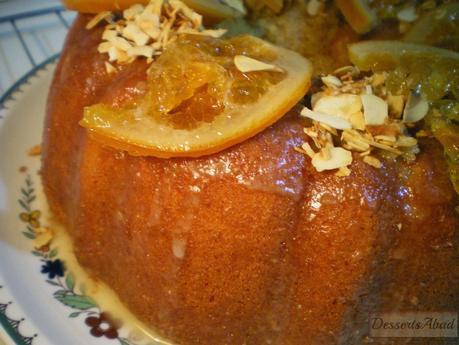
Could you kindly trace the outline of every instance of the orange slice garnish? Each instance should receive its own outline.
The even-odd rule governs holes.
[[[309,61],[297,53],[270,44],[255,37],[243,36],[225,40],[195,35],[183,35],[169,45],[159,58],[151,64],[148,73],[148,92],[142,99],[129,106],[115,109],[108,105],[98,104],[86,108],[81,124],[104,143],[127,151],[131,154],[164,157],[195,157],[217,152],[250,138],[278,120],[302,98],[310,86],[312,67]]]
[[[455,3],[453,2],[439,7],[427,13],[420,18],[403,37],[403,41],[433,45],[458,51],[459,49],[459,3]]]

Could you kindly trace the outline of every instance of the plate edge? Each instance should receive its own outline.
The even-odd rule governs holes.
[[[0,98],[0,120],[6,119],[2,113],[8,109],[6,102],[15,100],[14,95],[17,91],[21,92],[20,87],[29,84],[29,80],[42,70],[46,68],[50,65],[56,62],[61,53],[58,53],[48,58],[25,74],[12,85]],[[10,301],[5,303],[0,303],[0,324],[10,339],[5,339],[5,341],[12,340],[15,345],[31,345],[36,335],[30,337],[22,335],[19,330],[19,325],[26,319],[13,320],[6,315],[6,309],[14,302]],[[0,289],[2,289],[3,285],[0,285]]]

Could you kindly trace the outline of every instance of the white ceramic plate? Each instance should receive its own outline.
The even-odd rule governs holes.
[[[40,157],[26,154],[30,148],[40,143],[44,118],[46,98],[55,65],[55,57],[33,70],[4,95],[0,101],[0,278],[0,339],[5,339],[7,345],[17,344],[38,345],[135,345],[146,342],[134,341],[129,330],[117,326],[105,318],[96,302],[86,296],[80,287],[76,285],[73,276],[66,267],[58,247],[52,244],[39,249],[33,248],[36,244],[34,239],[40,228],[46,226],[46,203],[41,190],[39,175]]]

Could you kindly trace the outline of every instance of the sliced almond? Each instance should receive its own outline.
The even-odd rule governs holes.
[[[360,97],[356,95],[348,94],[341,94],[334,96],[324,96],[319,99],[314,105],[313,110],[320,113],[329,114],[342,118],[348,121],[353,128],[364,130],[365,126],[363,115],[361,111],[362,105]]]
[[[271,64],[265,63],[261,61],[242,55],[236,55],[234,58],[234,63],[237,69],[243,73],[259,71],[268,71],[283,72],[283,70],[276,66]]]
[[[351,152],[340,147],[335,147],[328,149],[329,159],[324,159],[322,154],[316,153],[312,159],[312,164],[316,169],[316,170],[320,172],[326,170],[332,170],[347,166],[352,163],[352,154]]]
[[[107,29],[109,30],[104,30],[104,31],[102,35],[102,39],[105,40],[109,40],[113,39],[118,36],[118,32],[116,30],[112,29]]]
[[[351,123],[347,120],[341,117],[329,114],[322,113],[315,111],[313,111],[305,107],[301,112],[301,116],[303,116],[330,126],[336,129],[343,129],[352,128]]]
[[[308,156],[312,159],[314,157],[315,153],[311,147],[309,143],[306,142],[302,144],[302,148]]]
[[[409,123],[416,122],[421,120],[425,117],[428,112],[429,108],[429,103],[419,96],[414,93],[410,93],[405,108],[403,115],[403,121]]]
[[[99,44],[97,49],[99,53],[108,53],[109,51],[113,46],[110,42],[103,42]]]
[[[311,95],[311,106],[314,108],[315,105],[319,99],[323,96],[324,96],[324,93],[322,92],[318,92]]]
[[[180,29],[176,32],[187,34],[200,35],[212,37],[217,38],[219,38],[224,35],[227,31],[226,29],[218,29],[197,31],[193,29],[184,27]]]
[[[375,157],[368,155],[363,157],[363,161],[367,164],[374,167],[379,169],[380,168],[382,167],[382,162],[381,164],[380,160]]]
[[[153,47],[149,46],[136,46],[128,49],[126,53],[127,53],[128,56],[132,57],[143,56],[149,58],[153,57],[154,51]]]
[[[105,62],[105,67],[107,74],[115,73],[117,70],[113,65],[106,61]]]
[[[132,20],[133,19],[138,15],[144,11],[144,6],[143,6],[140,4],[135,4],[123,11],[123,17],[128,20]]]
[[[341,177],[345,177],[350,175],[351,174],[351,170],[346,166],[347,167],[340,167],[336,173],[335,174],[336,176]]]
[[[342,86],[342,83],[340,79],[333,75],[328,75],[321,78],[322,82],[327,86],[331,88],[338,88]]]
[[[121,37],[116,37],[108,41],[115,47],[120,50],[125,51],[126,51],[133,46],[125,39]]]
[[[133,23],[129,23],[123,28],[122,32],[122,36],[127,39],[134,41],[137,46],[142,46],[146,45],[150,38],[147,34],[142,31],[137,24]]]
[[[417,145],[417,139],[413,137],[405,136],[400,136],[398,139],[397,137],[396,146],[401,147],[412,147]]]
[[[377,96],[373,95],[366,94],[360,96],[362,102],[365,121],[366,125],[381,125],[385,123],[388,118],[388,104],[384,100]]]
[[[89,30],[93,28],[102,21],[107,19],[111,19],[113,16],[111,12],[109,11],[103,11],[94,16],[86,25],[85,29]]]

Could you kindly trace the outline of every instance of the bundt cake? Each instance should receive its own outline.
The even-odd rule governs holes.
[[[383,160],[380,170],[366,164],[355,153],[350,176],[338,176],[332,171],[317,172],[307,156],[296,151],[305,140],[305,120],[299,116],[300,108],[295,106],[280,120],[254,137],[220,152],[197,158],[162,158],[138,156],[104,145],[79,124],[85,107],[99,103],[115,106],[129,102],[145,88],[148,63],[140,59],[120,67],[117,73],[106,73],[106,57],[97,51],[102,29],[85,30],[91,16],[80,14],[71,28],[50,89],[43,141],[42,178],[45,192],[52,211],[71,236],[78,261],[92,275],[108,284],[137,317],[166,338],[179,344],[359,344],[368,340],[368,312],[403,310],[455,310],[459,305],[458,215],[455,211],[457,197],[449,179],[441,146],[433,138],[420,139],[420,152],[415,161]]]

